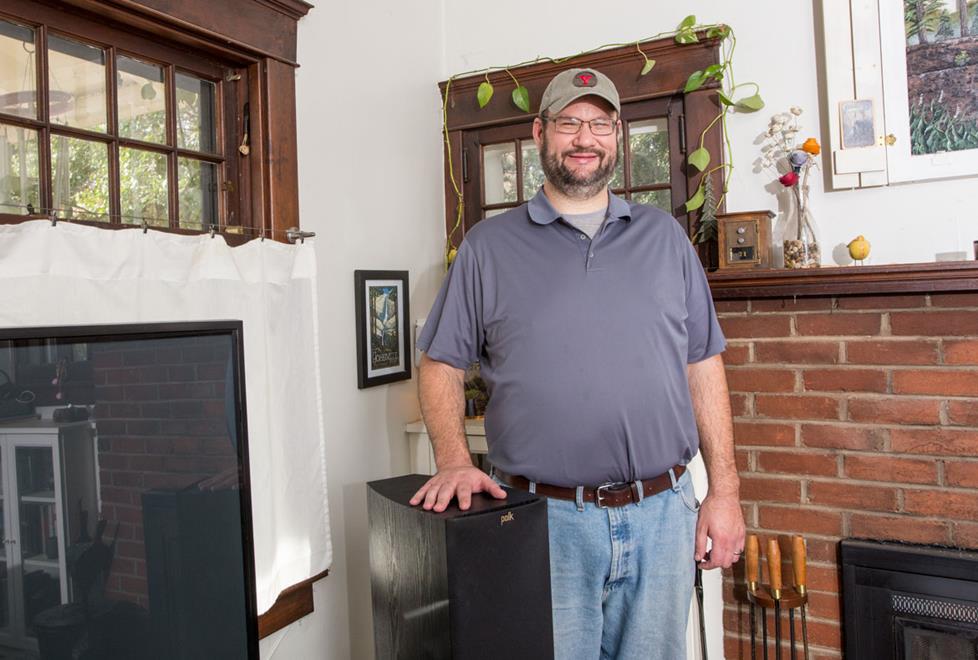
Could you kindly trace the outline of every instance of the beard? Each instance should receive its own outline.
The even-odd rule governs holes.
[[[609,154],[606,150],[596,147],[585,149],[570,149],[560,154],[552,153],[546,131],[542,134],[541,165],[547,180],[562,194],[573,199],[589,199],[604,191],[613,176],[619,160],[620,154],[616,146],[614,154]],[[577,174],[565,165],[564,159],[576,153],[596,154],[600,160],[597,168],[589,174]]]

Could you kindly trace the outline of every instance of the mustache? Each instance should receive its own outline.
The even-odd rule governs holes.
[[[600,149],[590,148],[592,149],[580,148],[574,148],[562,152],[561,157],[569,157],[575,155],[591,155],[603,158],[607,155],[607,151]]]

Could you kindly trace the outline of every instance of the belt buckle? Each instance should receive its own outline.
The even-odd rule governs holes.
[[[609,506],[602,503],[602,490],[610,490],[614,487],[620,485],[620,482],[607,482],[595,488],[595,505],[599,508],[609,508]]]

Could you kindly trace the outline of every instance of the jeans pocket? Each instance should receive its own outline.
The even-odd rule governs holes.
[[[677,483],[677,490],[683,502],[687,509],[694,513],[698,513],[701,504],[695,496],[695,492],[693,487],[692,480],[687,471]]]

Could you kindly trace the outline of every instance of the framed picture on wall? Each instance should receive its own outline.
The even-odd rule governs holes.
[[[843,149],[870,147],[876,145],[876,137],[874,103],[872,99],[841,101],[839,105],[840,111],[841,145]]]
[[[355,270],[355,298],[357,345],[358,388],[362,389],[411,378],[411,343],[408,328],[409,308],[408,271],[389,271]]]

